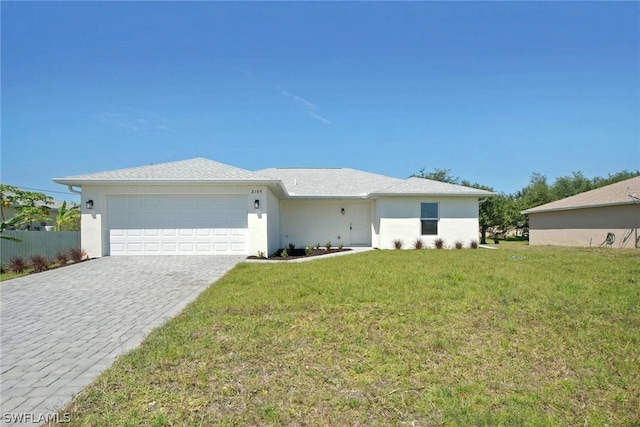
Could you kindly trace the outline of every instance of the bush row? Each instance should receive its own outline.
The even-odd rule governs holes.
[[[446,244],[444,239],[439,238],[434,241],[434,249],[443,249],[447,248]],[[413,249],[420,250],[425,248],[424,242],[419,238],[414,241],[412,245]],[[398,250],[403,248],[404,244],[403,240],[399,239],[394,239],[393,244],[394,248]],[[460,249],[464,248],[464,243],[461,241],[456,241],[453,246],[456,249]],[[472,240],[468,247],[472,249],[478,249],[478,243],[476,240]]]
[[[57,253],[53,260],[39,254],[32,255],[27,259],[17,256],[10,258],[4,267],[3,270],[14,273],[21,273],[29,269],[30,269],[34,272],[40,272],[48,270],[54,263],[60,266],[66,265],[70,262],[77,263],[82,261],[86,258],[86,254],[81,248],[72,248],[66,251]]]

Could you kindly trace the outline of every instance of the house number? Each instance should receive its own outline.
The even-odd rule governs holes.
[[[254,194],[258,194],[263,192],[263,190],[259,189],[255,190],[251,190],[251,193]]]

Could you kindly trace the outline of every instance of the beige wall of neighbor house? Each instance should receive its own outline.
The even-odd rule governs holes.
[[[582,247],[599,246],[605,241],[607,234],[611,232],[615,234],[616,240],[611,247],[626,248],[634,248],[640,232],[640,204],[626,204],[613,206],[584,208],[546,212],[530,213],[529,218],[530,230],[529,241],[530,245],[580,246]]]
[[[247,214],[247,254],[257,254],[259,250],[268,253],[268,224],[275,221],[269,222],[269,201],[273,202],[274,197],[267,186],[259,185],[253,186],[245,185],[102,185],[83,185],[81,207],[81,235],[82,247],[87,253],[89,257],[102,257],[110,254],[110,232],[107,219],[109,197],[118,196],[160,196],[175,195],[184,196],[188,195],[199,196],[239,196],[246,197]],[[88,200],[93,200],[93,209],[87,209],[86,204]],[[255,209],[254,204],[255,200],[260,200],[260,207]]]
[[[426,247],[433,247],[436,239],[443,238],[447,247],[453,247],[457,241],[462,242],[464,247],[469,247],[472,240],[477,241],[479,228],[478,215],[478,197],[385,197],[376,200],[374,218],[374,246],[383,249],[394,249],[394,240],[398,239],[403,240],[403,249],[411,249],[415,241],[420,238]],[[438,203],[438,235],[421,235],[421,203]]]
[[[342,245],[347,246],[369,246],[371,242],[371,202],[345,199],[334,200],[326,199],[322,200],[280,200],[281,238],[282,246],[286,247],[291,243],[295,244],[298,249],[319,244],[323,247],[328,241],[334,246]]]

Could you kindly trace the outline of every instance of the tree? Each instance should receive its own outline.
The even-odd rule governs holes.
[[[19,221],[15,222],[12,225],[17,227],[21,225],[30,225],[34,222],[38,223],[50,220],[49,216],[49,207],[53,202],[53,198],[42,193],[28,191],[22,190],[17,187],[4,184],[0,184],[0,215],[2,222],[6,221],[5,214],[5,209],[10,207],[16,209],[20,215]]]
[[[551,187],[551,194],[553,199],[557,200],[575,195],[593,189],[593,185],[591,181],[582,174],[579,170],[578,172],[572,172],[572,176],[563,176],[556,178],[556,179]]]
[[[66,201],[65,201],[60,208],[56,219],[56,223],[55,227],[56,231],[80,231],[80,221],[81,215],[80,211],[79,206],[75,205],[68,209]]]
[[[459,178],[452,176],[450,169],[446,169],[434,168],[433,172],[426,173],[424,167],[419,170],[418,174],[412,174],[411,177],[416,177],[438,181],[443,182],[454,184],[459,184]]]
[[[554,200],[549,185],[548,185],[546,176],[533,172],[530,178],[529,184],[519,191],[515,193],[516,204],[519,212],[530,208],[548,203]],[[528,227],[528,215],[519,214],[518,222],[522,223],[523,227]]]
[[[13,227],[23,219],[23,214],[19,213],[8,220],[2,220],[0,223],[0,239],[8,240],[16,242],[21,242],[21,240],[13,236],[3,234],[7,228]]]
[[[608,174],[608,178],[598,177],[594,177],[592,180],[592,186],[594,189],[615,183],[621,181],[632,178],[636,176],[640,176],[640,170],[632,171],[623,170],[623,171],[616,173],[612,174]]]

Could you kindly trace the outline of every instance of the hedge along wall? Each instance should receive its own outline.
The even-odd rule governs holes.
[[[21,242],[16,242],[5,239],[0,239],[0,262],[3,266],[10,258],[17,256],[27,259],[29,256],[39,254],[47,257],[53,259],[57,253],[66,251],[72,248],[81,248],[80,231],[63,231],[59,232],[35,231],[6,231],[1,234],[15,237],[21,240]]]

